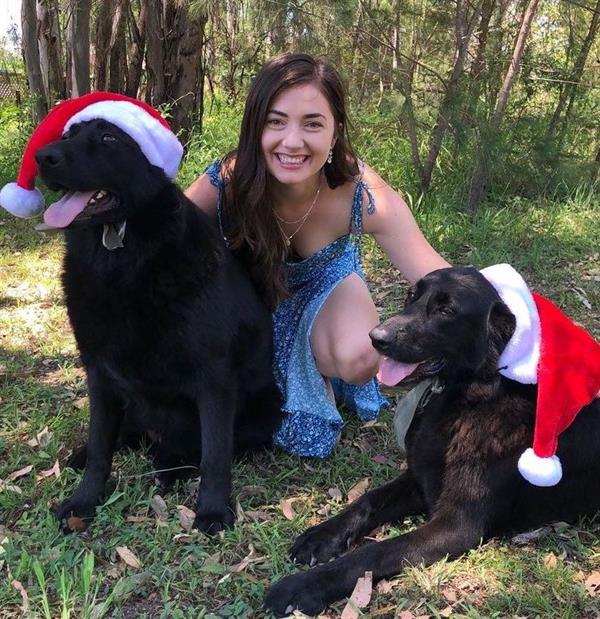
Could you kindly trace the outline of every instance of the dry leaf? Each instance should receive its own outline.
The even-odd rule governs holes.
[[[188,533],[192,530],[193,525],[196,515],[194,511],[187,507],[183,505],[177,505],[177,508],[179,516],[179,521],[182,528]]]
[[[342,612],[341,619],[357,619],[359,615],[356,609],[365,607],[370,603],[372,592],[372,572],[367,571],[363,577],[358,578],[353,591],[346,606]]]
[[[117,546],[116,550],[121,559],[129,566],[135,569],[139,569],[141,566],[141,562],[131,550],[124,546]]]
[[[377,583],[376,588],[377,592],[381,594],[385,594],[389,593],[392,589],[394,585],[387,580],[383,579],[384,580],[381,580]]]
[[[233,573],[239,573],[246,569],[250,564],[264,561],[266,557],[256,555],[255,550],[251,543],[249,546],[249,554],[237,564],[231,567],[230,570]]]
[[[370,483],[370,479],[368,477],[363,479],[353,486],[348,493],[347,498],[348,504],[353,502],[365,493]]]
[[[248,519],[255,521],[270,521],[273,519],[273,515],[268,512],[260,510],[256,510],[252,511],[246,511],[245,514]]]
[[[27,441],[26,444],[33,448],[34,447],[38,447],[45,448],[49,443],[52,434],[46,425],[35,437]]]
[[[558,559],[554,553],[548,553],[543,557],[543,562],[546,568],[551,569],[557,568],[556,567],[558,563]]]
[[[180,533],[173,536],[173,541],[184,543],[191,542],[189,541],[193,540],[193,536],[189,534],[185,533]]]
[[[333,500],[337,501],[341,501],[343,497],[342,493],[337,487],[333,487],[328,489],[328,494]]]
[[[40,471],[36,476],[36,481],[39,481],[45,478],[53,476],[57,478],[59,477],[61,472],[58,460],[57,458],[52,468],[45,470]]]
[[[8,475],[7,480],[8,481],[14,481],[28,474],[32,471],[33,467],[33,465],[28,465]],[[14,581],[17,582],[19,581]]]
[[[373,455],[372,460],[376,463],[381,464],[385,464],[387,461],[387,459],[385,455],[382,454],[378,454],[374,456]]]
[[[67,520],[67,525],[70,530],[74,532],[80,532],[85,531],[87,527],[87,523],[81,518],[77,516],[70,516]]]
[[[76,409],[80,410],[84,408],[87,404],[88,402],[88,398],[86,397],[82,397],[75,400],[74,399],[73,405]]]
[[[16,493],[20,495],[22,494],[22,489],[17,486],[11,484],[7,484],[7,483],[1,480],[0,481],[0,492],[5,491],[11,491]]]
[[[590,596],[597,596],[600,592],[600,571],[595,571],[590,574],[586,579],[584,585],[586,590]]]
[[[127,516],[126,520],[127,522],[136,523],[148,521],[150,519],[146,516],[140,515],[139,516],[133,515],[129,515],[131,516]]]
[[[401,611],[399,615],[398,614],[398,619],[415,619],[415,615],[411,612],[407,610],[405,611]]]
[[[293,520],[295,516],[295,513],[292,506],[293,499],[280,499],[280,507],[284,516],[288,520]]]
[[[240,501],[244,500],[245,498],[262,495],[263,496],[268,496],[268,491],[266,487],[258,485],[247,485],[243,486],[237,496],[237,499]]]
[[[19,592],[22,598],[22,602],[21,609],[24,614],[29,612],[29,607],[28,594],[20,581],[16,580],[12,580],[12,584],[13,588]]]
[[[159,520],[165,522],[168,517],[168,511],[166,503],[163,498],[159,495],[154,495],[150,501],[150,506],[152,510],[158,519]]]
[[[537,529],[519,534],[515,536],[511,539],[511,542],[516,545],[526,545],[534,541],[537,541],[551,532],[551,527],[542,527]]]
[[[444,598],[448,603],[453,604],[457,602],[457,595],[455,591],[451,589],[444,589],[441,593]]]
[[[447,607],[440,611],[439,612],[440,616],[444,617],[448,617],[452,615],[453,614],[453,610],[452,606],[447,606]]]

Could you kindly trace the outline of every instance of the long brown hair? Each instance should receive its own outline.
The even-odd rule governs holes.
[[[246,100],[238,147],[226,156],[222,168],[229,177],[223,197],[223,226],[231,247],[246,263],[258,288],[268,305],[273,309],[287,294],[284,265],[287,248],[273,213],[274,203],[266,165],[261,146],[261,137],[272,102],[283,90],[309,82],[319,89],[330,105],[336,129],[336,139],[333,149],[333,161],[324,168],[326,181],[332,189],[357,178],[358,163],[347,136],[348,121],[344,90],[340,76],[330,63],[306,54],[287,53],[273,59],[265,65],[255,77]]]

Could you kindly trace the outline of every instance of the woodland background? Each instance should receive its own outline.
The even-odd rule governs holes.
[[[453,183],[466,211],[475,212],[486,195],[510,192],[528,196],[597,178],[600,161],[599,82],[600,52],[597,35],[600,24],[600,0],[335,0],[331,2],[272,0],[22,0],[22,49],[33,120],[39,119],[57,100],[99,89],[125,93],[166,109],[185,143],[202,128],[203,116],[219,100],[229,106],[242,104],[250,80],[265,60],[285,50],[305,51],[330,58],[343,74],[360,131],[371,131],[375,139],[392,139],[403,145],[398,164],[411,167],[406,192],[417,197],[442,183]],[[23,67],[20,57],[14,57],[3,66]]]

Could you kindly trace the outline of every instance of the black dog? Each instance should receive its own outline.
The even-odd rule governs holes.
[[[187,464],[200,466],[201,479],[194,527],[206,532],[215,532],[233,523],[234,516],[229,507],[232,454],[237,450],[268,446],[280,419],[280,396],[272,376],[272,331],[270,315],[260,301],[245,271],[233,260],[215,226],[182,193],[160,168],[151,165],[136,142],[127,134],[104,119],[74,124],[62,139],[39,150],[35,157],[43,180],[51,189],[67,191],[65,201],[87,199],[86,206],[65,229],[67,249],[64,262],[63,283],[69,317],[87,375],[91,415],[84,476],[74,495],[59,506],[56,513],[65,529],[71,514],[89,520],[103,496],[118,438],[133,431],[153,437],[158,469]]]
[[[306,572],[289,576],[274,585],[266,596],[265,607],[280,616],[296,608],[313,615],[332,602],[350,594],[358,578],[371,570],[375,581],[398,574],[406,564],[429,564],[447,556],[456,558],[490,537],[538,526],[545,522],[574,519],[600,509],[600,399],[583,409],[569,429],[561,435],[558,452],[565,474],[558,486],[542,488],[531,485],[520,476],[516,463],[523,450],[531,445],[536,401],[536,387],[511,381],[497,373],[497,360],[514,330],[514,317],[486,279],[473,268],[441,269],[425,277],[411,290],[404,311],[380,325],[370,333],[374,345],[381,353],[400,362],[421,363],[409,379],[416,381],[433,375],[444,388],[441,393],[431,393],[417,412],[406,438],[408,470],[393,482],[367,493],[336,517],[307,530],[294,544],[290,555],[301,564],[326,563]],[[378,543],[370,543],[328,563],[377,526],[423,512],[429,518],[426,524],[405,535]]]

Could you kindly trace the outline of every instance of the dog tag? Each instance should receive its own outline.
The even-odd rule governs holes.
[[[125,220],[119,224],[104,224],[103,229],[102,242],[105,248],[111,251],[115,249],[124,247],[123,240],[125,234],[126,222]]]
[[[406,452],[405,438],[414,417],[416,410],[422,399],[424,394],[431,386],[433,379],[425,379],[408,392],[405,396],[400,399],[396,407],[393,419],[393,424],[398,446],[404,456]]]

